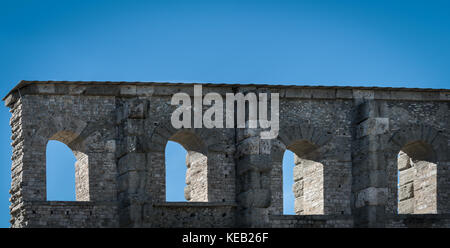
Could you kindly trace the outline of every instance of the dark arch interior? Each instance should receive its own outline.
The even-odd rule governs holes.
[[[207,149],[203,141],[195,134],[189,131],[185,131],[183,130],[176,133],[171,137],[168,140],[176,142],[180,144],[188,151],[193,151],[201,153],[204,155],[207,155]]]
[[[287,147],[287,149],[291,151],[300,158],[305,159],[316,161],[319,159],[320,155],[317,146],[310,142],[305,140],[301,140],[295,142]]]
[[[435,162],[436,158],[435,154],[431,146],[428,144],[422,141],[415,141],[405,145],[401,150],[409,156],[412,160],[419,161],[424,161]]]

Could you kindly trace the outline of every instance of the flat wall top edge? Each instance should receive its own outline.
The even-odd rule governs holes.
[[[231,84],[223,83],[225,84],[209,83],[185,83],[163,82],[135,82],[113,81],[32,81],[22,80],[3,98],[3,102],[14,92],[24,88],[30,85],[59,85],[82,86],[96,86],[100,87],[107,86],[127,86],[132,87],[136,86],[140,87],[151,86],[180,87],[185,87],[197,85],[201,85],[205,87],[248,88],[263,88],[272,89],[289,90],[293,91],[298,90],[341,90],[346,91],[353,90],[370,91],[415,92],[438,92],[448,95],[450,98],[450,89],[417,88],[395,87],[378,87],[356,86],[319,86],[297,85],[284,85],[252,84]],[[352,97],[343,97],[346,98],[354,98]]]

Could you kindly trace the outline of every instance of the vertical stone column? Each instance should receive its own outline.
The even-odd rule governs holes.
[[[194,202],[208,202],[208,178],[207,157],[199,152],[192,151],[188,151],[186,158],[186,164],[187,168],[186,175],[186,186],[184,191],[186,200]]]
[[[400,151],[398,158],[399,181],[398,186],[399,191],[398,194],[398,214],[410,214],[414,213],[415,206],[414,195],[414,187],[415,169],[412,165],[412,162],[409,156],[405,152]]]
[[[353,178],[352,192],[353,196],[353,208],[352,212],[355,216],[355,225],[366,227],[380,227],[384,226],[384,219],[386,208],[388,191],[387,178],[387,167],[388,159],[385,155],[391,153],[385,147],[389,138],[387,134],[389,127],[389,118],[383,118],[384,109],[383,102],[374,102],[374,91],[354,90],[354,96],[356,109],[354,138],[352,146]]]
[[[413,138],[414,141],[409,143],[403,147],[398,156],[399,181],[399,213],[406,214],[433,214],[438,213],[438,199],[445,190],[439,187],[439,176],[438,170],[439,158],[443,158],[443,156],[436,156],[436,152],[443,146],[436,144],[446,142],[436,135],[432,140],[437,142],[434,147],[429,144],[434,142],[427,142],[419,139],[423,139],[423,132],[419,138]],[[420,128],[420,130],[426,130],[431,133],[430,128]],[[440,150],[437,154],[441,154]]]
[[[293,174],[294,181],[293,188],[294,195],[295,199],[294,206],[294,212],[298,215],[303,215],[304,213],[304,184],[303,167],[300,159],[294,153],[294,162],[295,164]]]
[[[248,227],[265,227],[268,223],[268,217],[271,200],[271,186],[270,175],[271,169],[270,140],[262,140],[258,135],[253,136],[248,136],[240,141],[237,147],[237,178],[238,182],[237,193],[238,215],[237,221],[239,226]]]
[[[294,160],[295,164],[294,171],[294,183],[293,188],[295,199],[295,211],[297,215],[307,215],[324,214],[324,171],[323,164],[310,160],[300,158],[296,155],[294,155]]]
[[[398,214],[434,214],[438,212],[437,205],[437,192],[438,188],[437,181],[437,167],[436,163],[426,161],[416,160],[416,161],[400,150],[398,161],[399,176],[398,209]]]
[[[87,155],[83,153],[79,152],[75,152],[77,161],[75,163],[75,174],[76,196],[76,200],[79,201],[89,201],[90,199],[89,184],[89,159]]]
[[[414,196],[415,203],[414,206],[414,213],[421,214],[437,214],[437,167],[435,163],[426,161],[418,161],[414,163],[416,175],[413,182]]]
[[[119,143],[118,160],[118,179],[120,226],[127,227],[142,227],[144,219],[143,212],[144,205],[150,201],[148,198],[149,195],[146,190],[148,176],[147,159],[147,155],[144,150],[142,145],[145,130],[144,121],[146,117],[147,107],[147,101],[138,99],[131,99],[120,104],[118,115],[118,126],[121,139]]]
[[[272,167],[270,172],[271,188],[270,186],[271,194],[271,201],[269,209],[269,214],[274,215],[282,215],[283,213],[283,208],[284,204],[283,199],[283,169],[282,158],[278,159],[274,159],[273,155],[272,157]]]
[[[440,214],[445,214],[450,213],[450,179],[449,181],[450,175],[450,153],[445,153],[445,147],[449,152],[450,148],[450,138],[447,142],[447,148],[444,143],[444,148],[441,154],[442,154],[443,159],[437,163],[437,212]]]
[[[223,148],[215,149],[220,151],[215,151],[211,149],[208,152],[207,181],[208,185],[208,202],[220,202],[225,203],[235,204],[236,200],[236,178],[235,174],[236,168],[233,155],[234,151],[234,145],[227,144],[226,146],[219,146]]]
[[[12,129],[12,157],[11,175],[12,177],[11,188],[9,192],[11,195],[10,201],[11,203],[10,210],[11,214],[11,218],[10,222],[12,227],[23,227],[20,225],[25,223],[25,211],[21,209],[23,209],[23,205],[24,187],[22,187],[23,181],[23,176],[24,170],[23,166],[24,154],[24,142],[22,122],[22,103],[20,99],[15,102],[7,102],[6,105],[10,107],[10,112],[13,114],[10,120],[10,124]],[[9,101],[12,101],[13,96],[9,96]]]
[[[35,201],[46,201],[46,195],[45,150],[46,141],[42,140],[39,144],[32,142],[32,133],[24,131],[31,130],[28,126],[32,125],[30,119],[35,117],[31,110],[33,109],[26,106],[33,103],[26,97],[20,97],[15,94],[11,94],[6,100],[6,106],[11,107],[10,111],[12,114],[10,121],[10,125],[12,129],[12,158],[11,174],[12,178],[11,187],[9,192],[11,196],[10,200],[11,204],[10,209],[11,218],[10,222],[12,227],[24,227],[28,225],[30,212],[28,207],[30,202]]]

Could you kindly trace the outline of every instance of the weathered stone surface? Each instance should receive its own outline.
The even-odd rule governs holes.
[[[404,201],[399,201],[398,206],[398,210],[399,214],[413,214],[415,206],[414,208],[415,199],[413,198],[409,198],[411,199],[402,200]]]
[[[299,165],[295,166],[294,165],[294,170],[293,175],[295,183],[296,182],[303,179],[303,166]]]
[[[437,173],[437,164],[431,161],[421,160],[426,159],[431,157],[427,155],[423,144],[417,143],[410,144],[404,149],[406,152],[401,151],[398,158],[399,176],[399,189],[398,198],[399,202],[398,213],[403,214],[434,214],[438,212],[438,194],[437,190],[438,186]],[[441,197],[446,195],[445,192]]]
[[[398,167],[399,171],[405,170],[406,169],[411,168],[411,160],[409,156],[407,156],[407,154],[401,151],[400,150],[398,157]]]
[[[411,183],[404,185],[400,186],[399,189],[399,201],[400,201],[412,198],[414,197],[414,189],[412,181]]]
[[[387,118],[370,118],[360,123],[359,127],[357,130],[357,138],[366,137],[364,136],[373,135],[377,135],[385,133],[389,130],[389,119]]]
[[[23,82],[4,99],[11,112],[12,145],[11,216],[11,227],[354,227],[450,227],[450,113],[450,90],[374,88],[286,86],[264,85],[224,85],[204,84],[202,96],[213,91],[224,97],[228,93],[280,93],[279,113],[280,123],[279,137],[271,140],[260,139],[261,129],[239,128],[210,129],[206,128],[176,129],[171,125],[170,118],[176,107],[170,104],[171,96],[182,91],[193,97],[193,84],[137,83],[115,82]],[[67,145],[75,154],[76,202],[58,202],[46,201],[45,146],[49,140],[57,140]],[[166,203],[165,146],[169,140],[180,143],[188,152],[185,166],[181,165],[179,170],[186,170],[185,198],[190,202]],[[293,171],[294,210],[297,216],[283,215],[283,157],[286,148],[294,153],[294,163],[285,167]]]
[[[369,206],[373,205],[377,205],[385,201],[387,197],[387,189],[385,188],[379,188],[369,187],[359,193],[357,196],[355,204],[356,207],[361,207],[365,205],[369,205]]]
[[[303,184],[304,184],[303,180],[299,181],[298,181],[294,183],[293,188],[294,196],[297,198],[299,198],[303,196],[303,188],[304,190]]]
[[[303,215],[304,213],[304,198],[302,197],[298,197],[295,199],[294,206],[294,212],[298,215]]]
[[[413,182],[416,173],[414,168],[410,168],[410,169],[399,171],[399,184],[402,185]]]

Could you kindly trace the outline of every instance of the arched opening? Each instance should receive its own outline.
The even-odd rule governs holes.
[[[46,152],[46,171],[47,193],[47,201],[76,201],[75,165],[76,159],[71,149],[61,142],[52,140],[48,142]]]
[[[202,141],[193,133],[185,131],[178,132],[170,138],[166,146],[165,154],[166,160],[166,201],[178,201],[201,202],[208,202],[208,177],[207,154],[206,149]]]
[[[72,142],[78,137],[75,133],[68,131],[60,131],[51,137],[47,143],[46,152],[46,199],[49,201],[90,201],[89,186],[89,160],[87,155],[79,150]],[[70,143],[70,147],[66,145]]]
[[[307,215],[319,215],[324,214],[324,168],[319,159],[318,147],[308,141],[302,140],[303,141],[298,141],[287,147],[288,151],[285,152],[283,163],[283,194],[284,208],[283,212],[286,214]],[[293,210],[292,209],[292,201],[290,199],[294,199]],[[287,192],[290,187],[292,194]],[[292,159],[288,158],[289,155]]]
[[[421,141],[416,141],[406,144],[401,150],[398,155],[397,165],[398,167],[398,214],[433,214],[437,213],[437,167],[435,153],[429,144]]]
[[[185,165],[187,152],[179,143],[175,142],[169,141],[166,146],[165,150],[166,172],[166,201],[171,202],[180,202],[187,201],[184,195],[184,190],[186,186],[185,180],[186,176],[186,169]]]

